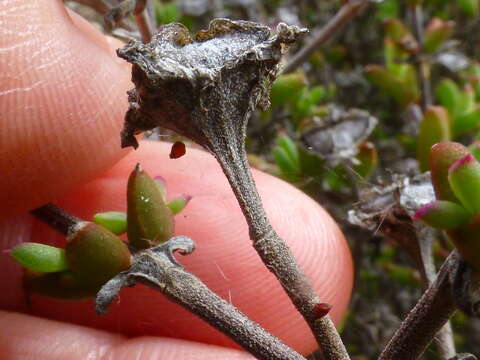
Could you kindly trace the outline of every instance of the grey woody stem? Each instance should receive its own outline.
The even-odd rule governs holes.
[[[413,360],[418,358],[425,350],[437,333],[455,312],[455,305],[452,293],[450,274],[453,270],[458,259],[458,253],[454,250],[446,260],[442,266],[435,281],[431,285],[423,295],[408,315],[380,355],[379,360]]]
[[[244,144],[244,139],[237,135],[243,133],[242,129],[236,129],[238,122],[232,121],[224,121],[225,126],[221,129],[221,133],[207,132],[206,136],[210,141],[210,146],[225,174],[240,205],[249,227],[250,237],[257,252],[266,266],[277,278],[297,309],[304,318],[310,327],[327,360],[344,360],[349,359],[348,353],[328,314],[319,321],[315,316],[314,307],[320,302],[318,297],[284,240],[279,237],[270,224],[263,208],[261,200],[256,188],[247,159]],[[227,146],[227,141],[232,146]]]
[[[215,294],[198,278],[185,270],[175,259],[172,254],[176,250],[187,254],[193,251],[194,245],[192,240],[182,235],[172,238],[162,245],[135,254],[132,267],[128,270],[119,274],[104,285],[97,295],[96,304],[97,313],[105,313],[107,307],[117,295],[121,288],[125,286],[132,286],[137,283],[142,283],[159,291],[165,295],[171,300],[195,314],[226,335],[257,358],[265,360],[306,360],[303,356],[296,352],[248,318],[232,305]]]
[[[82,220],[72,215],[67,213],[63,210],[57,206],[51,203],[45,205],[30,211],[30,213],[38,219],[45,223],[58,232],[65,236],[68,236],[71,230]]]

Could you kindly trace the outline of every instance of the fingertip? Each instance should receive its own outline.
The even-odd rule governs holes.
[[[125,211],[125,191],[128,175],[138,161],[151,176],[162,175],[166,180],[169,197],[187,192],[193,197],[186,209],[176,217],[176,233],[190,237],[198,244],[195,253],[179,259],[186,269],[196,275],[216,293],[237,307],[249,317],[302,353],[313,351],[317,345],[308,328],[277,281],[260,260],[249,239],[247,225],[226,180],[214,158],[209,153],[189,148],[186,156],[172,161],[168,157],[171,144],[142,142],[139,150],[131,153],[101,177],[62,198],[59,205],[76,215],[88,219],[97,211]],[[334,222],[318,204],[290,185],[268,175],[255,171],[254,175],[268,215],[275,229],[287,242],[318,293],[321,301],[332,304],[331,316],[338,322],[343,315],[348,303],[352,286],[352,261],[345,239]],[[112,306],[110,314],[99,319],[94,315],[92,302],[79,304],[55,302],[45,299],[36,298],[33,304],[34,311],[45,316],[134,335],[149,335],[170,336],[224,346],[234,346],[232,342],[202,321],[154,291],[143,287],[122,290],[120,304]],[[45,232],[34,230],[38,240],[49,238]]]
[[[152,337],[143,337],[127,339],[122,336],[89,328],[39,318],[16,313],[0,311],[0,350],[3,360],[33,359],[52,360],[62,360],[66,359],[75,360],[93,359],[116,360],[129,360],[134,359],[141,360],[160,359],[164,360],[177,359],[204,360],[241,360],[254,359],[251,355],[242,351],[176,339]]]
[[[0,167],[2,174],[0,181],[0,216],[19,213],[48,202],[75,186],[85,182],[114,164],[128,151],[120,149],[119,133],[122,127],[124,113],[128,106],[126,92],[131,86],[128,66],[112,55],[109,43],[83,21],[74,16],[74,22],[69,18],[61,1],[40,0],[34,1],[18,1],[0,2],[0,13],[6,14],[0,30],[0,48],[2,52],[0,59],[0,100],[3,105],[0,138],[1,148]]]

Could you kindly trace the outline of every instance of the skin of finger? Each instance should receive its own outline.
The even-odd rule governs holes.
[[[252,247],[246,223],[226,180],[213,157],[205,152],[189,148],[185,156],[176,160],[169,160],[170,144],[142,142],[139,150],[131,153],[101,177],[60,199],[58,203],[68,211],[87,220],[96,212],[114,210],[125,211],[125,188],[128,175],[138,161],[152,176],[161,175],[167,180],[170,198],[186,193],[193,197],[184,212],[176,216],[176,233],[189,236],[196,242],[197,248],[193,254],[179,259],[187,269],[199,277],[215,292],[297,350],[307,353],[315,348],[315,342],[308,329],[273,276],[265,267]],[[320,206],[295,188],[271,176],[255,171],[254,175],[268,215],[278,233],[287,241],[296,257],[317,290],[321,301],[333,304],[332,317],[338,323],[348,304],[352,283],[352,262],[346,242],[335,224]],[[225,346],[233,346],[231,341],[189,313],[148,288],[140,286],[122,290],[118,303],[112,305],[109,315],[99,317],[94,314],[92,302],[63,302],[34,296],[30,311],[35,314],[51,318],[118,332],[132,336],[147,335],[167,336]],[[63,239],[54,235],[44,224],[35,223],[30,240],[62,245]],[[11,299],[18,299],[18,294]]]
[[[0,100],[2,107],[0,142],[1,146],[0,167],[2,174],[0,181],[0,216],[21,212],[46,202],[74,187],[91,179],[118,161],[128,151],[120,149],[119,133],[128,104],[125,92],[131,87],[129,66],[112,54],[112,45],[104,36],[77,17],[70,18],[61,1],[44,0],[32,1],[0,1],[0,16],[2,20],[0,31]]]
[[[171,359],[194,360],[241,360],[254,359],[250,355],[242,351],[170,338],[152,337],[141,337],[130,339],[123,336],[89,328],[16,313],[0,311],[0,351],[3,360],[33,359],[52,360],[101,360],[149,360],[158,359],[167,360]]]

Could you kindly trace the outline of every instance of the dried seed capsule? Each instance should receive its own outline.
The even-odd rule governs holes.
[[[129,250],[125,243],[113,233],[99,225],[91,222],[80,222],[76,227],[71,235],[67,237],[66,255],[67,261],[74,276],[77,279],[83,284],[93,287],[97,287],[101,286],[120,272],[129,268],[131,263],[131,255]]]
[[[127,190],[127,203],[128,207],[127,214],[127,233],[130,244],[138,248],[147,248],[166,241],[173,235],[174,227],[174,220],[171,210],[166,206],[161,193],[156,182],[137,164],[136,168],[131,174],[129,178]]]

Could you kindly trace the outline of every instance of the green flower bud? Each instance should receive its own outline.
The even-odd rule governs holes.
[[[448,201],[437,200],[426,205],[417,210],[414,216],[414,220],[420,220],[432,227],[444,230],[449,230],[454,229],[466,224],[470,218],[470,214],[461,206],[456,203]]]
[[[456,196],[467,210],[469,210],[471,214],[476,214],[480,209],[480,164],[470,153],[458,160],[449,168],[448,177],[449,184]]]
[[[430,155],[429,164],[431,173],[432,181],[437,200],[446,200],[458,203],[458,200],[450,187],[448,179],[448,171],[451,165],[456,161],[469,153],[468,149],[461,144],[453,142],[442,142],[433,146],[430,150]]]
[[[91,287],[97,287],[101,286],[120,272],[129,268],[131,264],[131,255],[129,250],[125,243],[113,233],[101,226],[91,222],[80,222],[73,231],[67,238],[66,255],[67,261],[74,277],[80,282]]]
[[[169,209],[171,210],[172,214],[176,215],[177,214],[181,212],[186,206],[191,199],[192,197],[188,195],[182,195],[182,196],[175,198],[166,204]]]
[[[127,214],[127,233],[130,244],[138,248],[147,248],[164,242],[172,236],[174,231],[174,221],[172,212],[166,205],[156,182],[137,164],[136,168],[131,174],[128,181],[127,196],[127,203],[128,207]]]
[[[68,269],[68,266],[65,255],[65,250],[60,248],[55,247],[38,243],[28,242],[17,246],[10,251],[10,255],[14,260],[25,268],[33,271],[45,273],[58,272]]]
[[[417,159],[418,159],[421,171],[427,171],[429,166],[429,152],[431,147],[435,144],[444,141],[448,141],[451,139],[450,122],[448,114],[444,108],[439,106],[431,106],[426,109],[423,119],[420,124],[417,140]]]
[[[106,212],[98,213],[93,216],[93,221],[98,224],[102,226],[115,234],[119,235],[125,233],[127,228],[127,214],[123,212],[109,211],[111,212]]]
[[[453,32],[455,23],[451,21],[444,21],[438,18],[433,18],[428,25],[425,32],[424,49],[427,53],[432,53],[438,50],[441,45],[448,39],[450,38]]]

